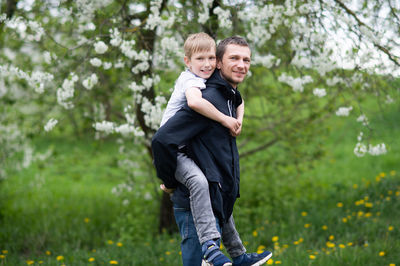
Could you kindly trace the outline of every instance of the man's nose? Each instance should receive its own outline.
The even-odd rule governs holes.
[[[243,68],[245,67],[245,63],[244,63],[243,59],[239,59],[241,60],[238,60],[237,65],[237,67],[242,69]]]

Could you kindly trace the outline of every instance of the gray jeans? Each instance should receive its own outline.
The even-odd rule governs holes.
[[[178,181],[187,187],[190,193],[190,205],[195,227],[196,229],[200,244],[212,239],[219,239],[221,236],[216,226],[216,221],[211,204],[208,181],[201,170],[192,159],[188,157],[183,153],[178,153],[177,160],[177,167],[175,176]],[[235,225],[232,215],[222,228],[222,241],[231,257],[236,257],[246,252],[235,226]]]

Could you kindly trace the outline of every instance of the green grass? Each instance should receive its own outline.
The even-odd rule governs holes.
[[[133,191],[116,196],[111,192],[112,188],[125,181],[128,173],[117,164],[121,158],[114,142],[55,137],[43,137],[34,141],[37,150],[43,152],[50,148],[54,149],[52,155],[45,161],[36,161],[29,167],[2,181],[0,185],[0,265],[99,265],[110,265],[110,261],[117,261],[119,265],[180,265],[179,245],[180,235],[157,234],[158,195],[155,182],[149,176],[152,172],[151,165],[145,164],[132,180]],[[388,265],[394,263],[400,266],[400,168],[400,147],[398,138],[400,134],[399,113],[394,106],[384,117],[378,139],[388,144],[388,154],[379,157],[367,156],[358,159],[352,152],[360,125],[355,122],[335,117],[329,121],[332,130],[324,143],[326,154],[313,164],[313,168],[303,173],[265,176],[259,168],[251,172],[247,164],[242,170],[241,196],[235,208],[235,217],[238,230],[248,250],[252,252],[265,248],[274,252],[272,263],[286,265]],[[129,200],[128,204],[121,204],[125,200]],[[147,194],[152,196],[146,199]]]

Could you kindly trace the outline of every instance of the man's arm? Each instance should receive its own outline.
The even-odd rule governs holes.
[[[212,104],[208,101],[206,99],[202,98],[202,94],[199,88],[195,87],[192,87],[187,89],[185,93],[187,100],[188,106],[192,109],[198,113],[219,123],[228,128],[231,132],[235,132],[241,126],[237,119],[226,115],[221,112]]]
[[[237,107],[236,111],[237,119],[239,123],[239,126],[236,131],[231,131],[231,135],[235,137],[239,135],[240,135],[242,127],[244,114],[244,102],[242,99],[242,103]]]
[[[185,107],[179,111],[164,124],[154,135],[152,141],[152,148],[154,163],[157,172],[157,176],[164,182],[166,188],[173,188],[177,187],[179,183],[175,178],[175,174],[177,162],[177,155],[179,146],[185,143],[208,127],[210,119],[209,120],[186,107]]]

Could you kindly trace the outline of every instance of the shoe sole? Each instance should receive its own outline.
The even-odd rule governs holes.
[[[251,265],[252,266],[259,266],[265,263],[272,257],[272,253],[271,252],[268,256],[257,262]]]
[[[202,260],[202,265],[200,266],[213,266],[213,264],[211,264],[204,260]],[[232,263],[226,263],[222,266],[232,266]]]

